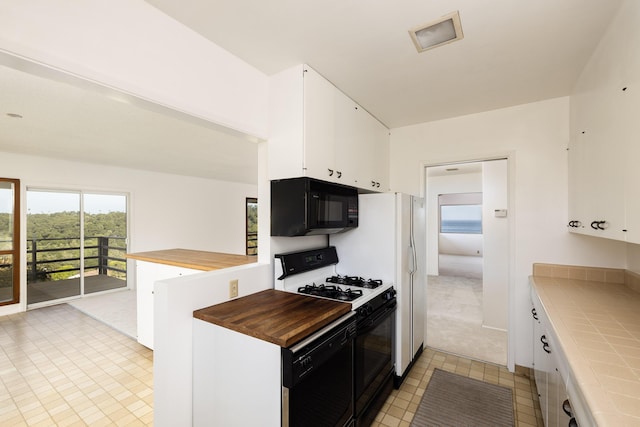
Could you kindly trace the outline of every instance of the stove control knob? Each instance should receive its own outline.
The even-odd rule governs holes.
[[[388,301],[393,299],[395,297],[396,293],[396,291],[392,289],[389,290],[384,292],[382,296],[384,300]]]
[[[363,317],[369,315],[372,311],[372,307],[369,305],[371,304],[364,304],[356,310],[359,315]]]

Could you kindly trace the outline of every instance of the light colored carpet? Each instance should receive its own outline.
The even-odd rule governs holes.
[[[98,295],[89,295],[82,298],[68,302],[68,304],[95,319],[100,321],[130,337],[137,340],[137,305],[136,290],[124,289],[126,290],[116,291]]]
[[[426,343],[428,347],[478,360],[505,366],[507,358],[507,332],[482,327],[482,280],[462,277],[436,276],[428,276],[427,283],[427,313],[426,320],[427,324]]]
[[[514,423],[512,392],[509,388],[463,376],[436,368],[433,373],[410,426],[417,427],[435,426],[446,427],[472,426],[477,427],[513,427]]]

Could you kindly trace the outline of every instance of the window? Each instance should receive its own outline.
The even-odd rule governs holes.
[[[257,218],[257,198],[246,198],[246,255],[257,255],[258,251]]]
[[[439,196],[440,214],[440,233],[477,234],[482,234],[482,193],[462,193],[460,194],[445,194]]]

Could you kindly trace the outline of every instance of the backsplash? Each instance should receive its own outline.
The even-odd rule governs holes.
[[[572,279],[576,280],[595,281],[606,283],[625,284],[636,292],[640,292],[640,274],[629,270],[608,268],[576,266],[551,264],[533,263],[533,276],[542,277],[548,277]]]

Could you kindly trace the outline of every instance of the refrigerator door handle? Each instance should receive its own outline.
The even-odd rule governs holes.
[[[416,271],[416,256],[415,249],[413,246],[409,246],[410,255],[409,258],[409,266],[408,271],[411,277]]]
[[[412,195],[410,199],[409,220],[409,237],[410,263],[409,272],[411,276],[416,272],[417,268],[417,257],[415,245],[414,226],[414,198]]]

